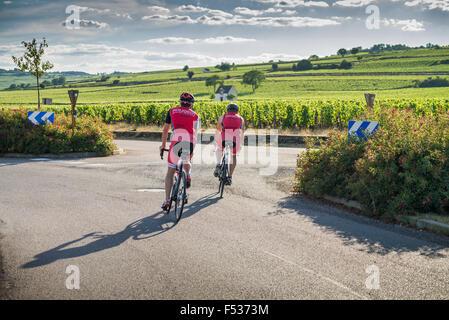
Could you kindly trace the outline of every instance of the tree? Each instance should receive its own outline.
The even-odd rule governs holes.
[[[242,83],[247,85],[251,85],[253,93],[255,93],[255,91],[265,79],[265,77],[264,73],[258,70],[253,70],[244,74],[243,77]]]
[[[189,68],[188,64],[187,66],[186,64],[183,69],[184,72],[188,70]]]
[[[352,48],[350,52],[354,55],[359,53],[360,52],[360,48],[358,47],[354,47],[356,48]]]
[[[9,88],[9,89],[13,90],[17,88],[17,85],[15,84],[11,84]]]
[[[310,59],[313,60],[317,60],[320,58],[316,55],[312,55],[308,58]]]
[[[352,63],[349,62],[345,60],[344,59],[341,63],[339,68],[342,69],[351,69],[352,67]]]
[[[342,56],[343,57],[348,54],[348,51],[345,49],[343,48],[338,50],[337,54]]]
[[[313,67],[312,63],[308,60],[303,60],[299,61],[296,67],[296,70],[299,71],[309,70],[313,69]]]
[[[216,84],[217,86],[219,79],[220,81],[220,77],[218,75],[214,75],[212,76],[207,78],[206,81],[206,86],[213,86],[214,88],[214,93],[216,90]]]
[[[194,74],[194,72],[192,71],[188,71],[187,73],[189,80],[191,80]]]
[[[231,67],[231,64],[226,62],[222,62],[221,64],[216,66],[216,68],[221,70],[222,71],[230,71],[232,66],[233,67],[235,68],[235,64],[234,63]]]
[[[38,110],[40,110],[40,89],[39,80],[45,73],[47,71],[53,68],[53,64],[48,61],[43,62],[42,58],[48,45],[44,37],[43,40],[38,46],[38,44],[35,38],[30,42],[22,41],[22,43],[26,49],[24,56],[18,58],[14,56],[12,56],[13,61],[18,67],[21,72],[28,72],[32,75],[36,77],[37,88],[38,92]]]
[[[41,83],[40,86],[41,89],[45,89],[45,84],[43,83]]]
[[[278,67],[279,68],[277,63],[273,63],[272,66],[272,70],[274,71],[278,71]]]

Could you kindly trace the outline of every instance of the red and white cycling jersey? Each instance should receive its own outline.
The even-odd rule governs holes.
[[[233,142],[233,146],[232,153],[234,154],[240,150],[241,137],[241,133],[243,126],[243,118],[235,113],[226,113],[222,119],[222,129],[220,137],[221,137],[221,141],[218,141],[217,145],[223,150],[225,146],[224,143],[225,141],[229,141]]]
[[[193,155],[193,149],[196,142],[195,130],[199,129],[199,123],[200,125],[199,116],[194,111],[187,107],[179,107],[171,108],[167,114],[165,123],[172,125],[172,136],[168,160],[169,167],[175,167],[180,158],[180,152],[184,153],[188,153],[188,157],[185,159],[189,160]]]

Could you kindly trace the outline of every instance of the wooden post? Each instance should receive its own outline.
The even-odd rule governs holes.
[[[374,94],[366,93],[365,95],[365,99],[367,103],[367,108],[370,109],[373,107],[375,98],[376,95]]]
[[[69,90],[68,92],[70,99],[72,108],[71,112],[72,118],[72,136],[74,135],[74,131],[76,124],[76,120],[75,118],[76,112],[75,108],[79,92],[78,90]]]

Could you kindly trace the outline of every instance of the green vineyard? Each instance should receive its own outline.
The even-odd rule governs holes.
[[[323,101],[251,101],[239,103],[240,107],[240,113],[246,121],[247,127],[254,128],[328,128],[335,127],[342,128],[348,125],[348,121],[356,119],[365,111],[366,103],[362,100],[340,100],[336,99]],[[109,124],[120,122],[125,122],[133,124],[163,126],[168,109],[177,105],[165,103],[149,103],[147,104],[103,105],[83,105],[77,107],[78,115],[86,115],[98,118]],[[411,109],[418,115],[442,113],[449,110],[449,99],[389,99],[376,101],[375,108]],[[215,125],[217,120],[226,110],[226,103],[213,103],[197,102],[193,109],[200,115],[203,128]],[[46,106],[44,110],[59,113],[71,114],[71,106]]]

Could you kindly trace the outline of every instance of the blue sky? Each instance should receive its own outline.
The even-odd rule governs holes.
[[[240,63],[263,62],[271,60],[293,60],[316,54],[321,56],[335,53],[340,47],[351,48],[357,46],[368,47],[376,43],[399,43],[416,46],[430,42],[447,45],[449,29],[449,0],[321,0],[313,1],[291,0],[229,0],[225,1],[201,0],[111,0],[84,1],[0,0],[0,68],[13,68],[11,56],[23,53],[20,41],[46,37],[49,46],[47,56],[55,65],[54,71],[78,70],[92,73],[120,71],[135,72],[175,68],[185,66],[212,66],[222,61]],[[377,9],[379,13],[379,28],[367,27],[367,21]],[[79,21],[73,14],[73,7],[79,14]],[[79,28],[71,28],[74,22],[79,23]]]

